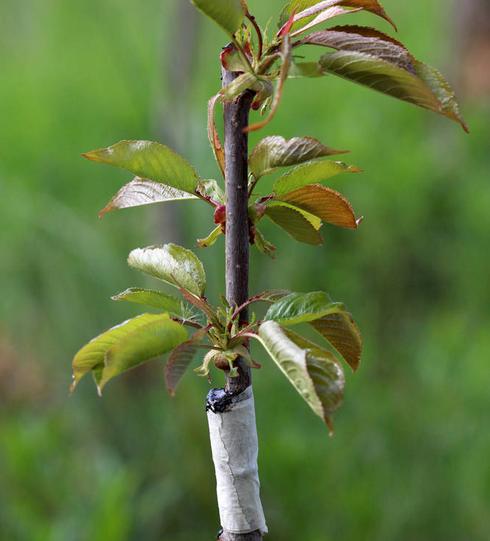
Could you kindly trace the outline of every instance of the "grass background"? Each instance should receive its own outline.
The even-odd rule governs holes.
[[[157,138],[178,148],[205,177],[217,175],[206,137],[206,101],[219,87],[218,53],[225,37],[209,21],[178,16],[180,0],[132,2],[128,0],[3,0],[0,7],[0,284],[0,541],[103,541],[211,539],[218,524],[212,468],[203,405],[208,383],[189,374],[174,401],[165,395],[161,362],[152,363],[113,382],[100,400],[89,380],[69,398],[70,360],[81,344],[102,330],[138,312],[110,301],[109,296],[128,287],[152,283],[127,268],[125,259],[131,248],[172,241],[191,246],[213,226],[206,207],[190,202],[129,210],[97,220],[97,211],[129,177],[126,173],[82,161],[79,153],[127,138]],[[255,374],[262,486],[272,541],[414,541],[487,541],[490,537],[490,490],[488,410],[490,339],[489,233],[490,213],[488,100],[463,99],[463,108],[473,133],[468,137],[451,122],[332,77],[316,81],[294,80],[287,84],[283,104],[274,122],[251,143],[266,134],[313,135],[332,147],[352,149],[347,160],[363,168],[365,174],[339,177],[334,186],[347,195],[365,220],[358,233],[325,228],[326,246],[320,250],[291,242],[270,224],[266,232],[279,249],[275,262],[253,255],[251,291],[280,286],[302,291],[323,289],[349,306],[363,330],[366,347],[361,371],[349,377],[345,404],[335,417],[336,434],[333,440],[277,370],[257,351],[264,368]],[[454,5],[438,0],[403,2],[385,0],[386,7],[399,24],[400,36],[418,57],[442,68],[456,84],[461,70],[456,52]],[[223,241],[200,254],[206,265],[211,299],[223,289]],[[282,2],[250,0],[261,22],[279,11]],[[191,75],[182,76],[182,61],[188,56]],[[367,15],[356,20],[374,24]]]

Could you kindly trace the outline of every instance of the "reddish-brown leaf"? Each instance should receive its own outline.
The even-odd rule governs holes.
[[[338,16],[356,13],[357,12],[362,11],[362,8],[353,9],[336,6],[327,9],[317,15],[309,22],[297,30],[295,30],[292,34],[293,37],[303,33],[329,20]]]
[[[293,25],[295,21],[294,19],[295,17],[295,12],[293,9],[293,11],[289,17],[288,21],[284,24],[278,33],[278,36],[283,36],[289,34]]]
[[[320,60],[320,65],[327,71],[397,98],[431,110],[457,121],[468,132],[468,128],[460,112],[453,90],[441,74],[435,69],[416,60],[403,44],[387,35],[372,28],[356,26],[338,26],[324,31],[316,32],[302,39],[298,44],[313,44],[335,49],[339,52],[324,55]]]
[[[176,388],[189,366],[192,362],[199,349],[199,344],[205,337],[208,329],[205,328],[197,331],[188,341],[184,342],[175,348],[171,353],[166,364],[164,373],[167,390],[171,396],[175,395]]]
[[[221,95],[217,94],[208,101],[208,138],[210,143],[217,163],[224,178],[225,175],[225,156],[224,149],[219,137],[215,121],[215,107]]]
[[[355,229],[359,226],[351,205],[348,200],[339,193],[331,189],[317,184],[306,186],[297,190],[288,193],[279,197],[280,200],[288,203],[320,218],[327,223],[341,227]]]
[[[456,121],[468,132],[468,128],[461,114],[453,89],[438,70],[415,60],[408,67],[371,54],[350,50],[339,50],[334,52],[323,55],[320,60],[320,64],[326,72],[332,73],[344,78],[399,99],[438,113]]]
[[[334,314],[328,315],[311,323],[315,330],[321,334],[338,352],[354,371],[358,369],[360,362],[362,350],[362,339],[360,331],[349,312],[341,312]]]
[[[388,22],[396,29],[396,25],[386,12],[378,0],[325,0],[320,2],[312,0],[290,0],[283,11],[281,18],[282,25],[286,24],[286,20],[290,17],[292,13],[296,13],[292,21],[296,24],[292,28],[295,34],[302,32],[306,23],[310,28],[309,24],[314,16],[321,14],[336,7],[348,8],[352,10],[361,10],[370,12],[384,19]],[[348,10],[343,10],[333,14],[329,14],[328,18],[348,12]],[[307,20],[304,25],[297,22]],[[323,21],[317,21],[316,24]]]
[[[129,208],[168,201],[197,199],[195,196],[167,185],[149,180],[136,177],[133,180],[121,188],[117,193],[99,213],[100,219],[107,213],[116,210]]]
[[[402,43],[387,35],[373,28],[353,25],[347,25],[345,26],[338,26],[322,31],[315,32],[307,36],[301,40],[301,44],[308,44],[324,46],[339,50],[347,50],[360,52],[368,54],[384,59],[408,70],[414,72],[415,70],[413,63],[414,58]]]

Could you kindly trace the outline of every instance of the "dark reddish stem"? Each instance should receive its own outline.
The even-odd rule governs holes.
[[[226,207],[226,296],[229,304],[235,308],[244,304],[248,298],[249,260],[248,187],[248,137],[244,130],[248,124],[249,113],[254,93],[246,92],[235,100],[224,104],[224,137],[225,159],[225,178],[227,202]],[[251,383],[250,369],[244,361],[238,360],[239,377],[227,378],[226,389],[234,393],[239,393],[246,389]],[[236,74],[223,69],[223,86],[227,86],[236,78]],[[248,315],[245,308],[240,314],[240,322],[246,322]]]
[[[224,104],[224,131],[226,202],[226,294],[228,303],[235,308],[242,306],[248,300],[249,254],[248,184],[248,137],[244,130],[247,126],[250,109],[254,94],[250,92],[246,92],[235,100]],[[225,388],[228,393],[237,394],[241,393],[251,385],[251,370],[244,359],[238,359],[235,363],[238,369],[238,377],[230,378],[228,375]],[[223,531],[219,533],[218,541],[262,541],[262,534],[258,531],[245,534],[239,534]],[[227,86],[236,78],[236,74],[223,70],[223,86]],[[239,322],[245,323],[248,317],[247,310],[243,309],[240,313]]]
[[[180,318],[174,317],[171,318],[171,319],[176,322],[180,323],[180,324],[189,326],[200,330],[200,329],[204,328],[199,324],[189,320],[185,320]]]
[[[254,16],[247,11],[246,16],[253,26],[257,34],[258,42],[258,51],[257,56],[258,60],[260,60],[262,56],[263,52],[263,38],[261,30],[256,20],[255,16]]]

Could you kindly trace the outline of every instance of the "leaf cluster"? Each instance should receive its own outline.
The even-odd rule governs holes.
[[[208,377],[213,366],[233,377],[237,375],[236,360],[241,357],[253,368],[261,366],[250,357],[248,342],[255,338],[311,408],[332,429],[331,415],[342,402],[345,380],[342,361],[356,371],[361,359],[362,341],[358,327],[345,307],[322,292],[300,293],[280,290],[266,291],[249,298],[242,306],[230,306],[225,299],[213,306],[205,296],[206,276],[202,263],[192,251],[173,244],[133,250],[127,259],[130,266],[177,289],[179,297],[157,289],[130,288],[112,298],[155,308],[158,313],[146,313],[113,327],[84,346],[73,359],[73,389],[86,374],[91,373],[99,391],[114,377],[142,363],[169,353],[165,369],[166,387],[172,395],[199,351],[205,353],[197,374]],[[365,11],[395,25],[377,0],[289,0],[279,16],[278,30],[269,35],[249,11],[246,0],[192,0],[195,5],[228,33],[231,42],[221,51],[221,65],[238,76],[208,101],[208,136],[219,170],[224,177],[226,154],[215,122],[216,105],[235,100],[245,92],[253,92],[252,108],[265,118],[247,127],[247,132],[261,128],[272,120],[279,106],[284,86],[290,77],[316,77],[333,74],[449,117],[467,129],[450,86],[438,71],[416,60],[401,42],[373,28],[350,25],[318,29],[332,19]],[[324,223],[348,229],[357,229],[360,222],[347,198],[326,184],[342,173],[359,173],[360,169],[329,157],[346,153],[307,136],[288,139],[277,135],[262,138],[248,156],[249,173],[248,198],[250,243],[269,256],[276,250],[259,228],[267,217],[297,241],[313,245],[323,244],[320,230]],[[213,245],[226,231],[226,195],[217,180],[202,178],[186,159],[160,143],[148,141],[124,141],[84,154],[87,159],[125,169],[135,175],[99,213],[150,204],[178,200],[200,200],[211,206],[216,227],[197,243],[203,248]],[[298,62],[295,50],[311,45],[329,50],[315,62]],[[258,302],[270,304],[265,314],[242,323],[242,310]],[[263,177],[279,172],[270,192],[257,198],[253,193]],[[319,345],[290,329],[299,324],[310,326],[323,341]]]
[[[329,156],[346,152],[327,147],[315,139],[307,137],[298,137],[287,140],[279,136],[270,136],[261,140],[250,155],[249,196],[249,216],[250,242],[263,252],[272,256],[274,249],[258,229],[259,222],[266,217],[289,233],[295,240],[315,245],[322,244],[323,240],[319,230],[324,223],[355,230],[359,223],[349,202],[338,192],[320,184],[342,173],[352,173],[361,172],[359,168],[341,162],[323,159]],[[226,234],[226,199],[223,189],[216,180],[202,179],[186,159],[160,143],[145,141],[122,141],[110,147],[92,151],[84,154],[87,159],[125,169],[136,175],[130,182],[122,187],[100,212],[100,217],[111,211],[163,202],[185,200],[203,201],[212,207],[216,227],[204,238],[198,240],[198,245],[203,248],[212,246],[222,234]],[[288,170],[275,181],[271,193],[256,199],[253,195],[254,189],[261,178],[280,169]],[[214,146],[216,156],[224,155],[221,144]],[[215,131],[211,129],[211,141],[217,141]]]
[[[205,296],[206,276],[201,262],[193,252],[177,245],[169,244],[163,246],[132,250],[128,258],[128,265],[177,289],[181,298],[156,289],[131,288],[112,297],[114,301],[135,303],[156,309],[158,313],[145,313],[119,324],[93,339],[76,354],[73,360],[73,391],[85,374],[91,373],[100,394],[111,379],[143,363],[169,353],[164,374],[168,391],[172,395],[199,351],[205,353],[203,363],[194,371],[199,375],[208,377],[213,366],[228,373],[231,378],[237,375],[235,362],[239,356],[255,369],[261,367],[251,357],[247,347],[248,341],[253,338],[260,342],[273,360],[312,409],[318,415],[331,427],[331,414],[341,403],[345,381],[341,360],[346,361],[354,371],[359,367],[362,344],[360,333],[351,316],[342,304],[333,302],[324,292],[296,293],[280,290],[265,291],[252,297],[240,307],[232,307],[223,299],[219,306],[212,306]],[[240,314],[246,307],[261,302],[271,305],[261,320],[253,314],[249,323],[240,324]],[[324,345],[314,344],[288,328],[303,323],[309,324],[325,341]]]
[[[254,16],[250,14],[246,1],[220,2],[216,0],[192,0],[195,4],[229,34],[232,43],[223,51],[221,59],[224,68],[240,73],[239,77],[221,91],[220,98],[226,101],[233,100],[247,89],[256,93],[253,108],[267,115],[265,119],[248,127],[248,131],[259,129],[272,120],[278,108],[286,80],[291,77],[319,77],[329,74],[335,75],[445,116],[457,122],[467,131],[467,126],[462,117],[453,90],[439,71],[417,60],[401,42],[374,28],[355,25],[323,27],[339,16],[349,16],[361,12],[366,12],[383,19],[396,30],[396,26],[378,0],[289,0],[279,16],[277,32],[270,33],[259,25]],[[302,62],[296,52],[307,46],[315,46],[328,50],[314,62]],[[226,4],[227,9],[221,9],[220,4]]]

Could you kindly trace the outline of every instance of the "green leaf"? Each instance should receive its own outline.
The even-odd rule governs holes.
[[[340,227],[355,229],[359,226],[351,205],[341,194],[329,188],[316,184],[306,186],[297,190],[288,193],[279,197],[279,199],[320,218],[327,223]]]
[[[198,185],[197,190],[199,194],[216,202],[223,204],[225,203],[225,195],[222,189],[216,180],[208,179],[210,180],[201,180]]]
[[[359,366],[362,352],[362,338],[359,330],[350,313],[343,311],[336,314],[330,314],[310,323],[339,353],[343,358],[351,367],[353,371],[357,370]]]
[[[82,155],[87,159],[125,169],[142,178],[151,180],[194,194],[199,178],[195,170],[184,158],[167,147],[157,142],[134,141],[122,141],[110,147],[95,150]]]
[[[173,350],[168,359],[165,368],[165,379],[168,392],[171,396],[175,395],[176,388],[199,350],[200,343],[206,335],[208,329],[200,329],[189,340],[182,343]]]
[[[320,77],[324,75],[324,71],[322,67],[319,62],[293,62],[290,69],[289,74],[289,78],[304,78],[302,77],[315,78]]]
[[[272,305],[268,310],[265,316],[264,320],[272,320],[283,325],[294,325],[314,321],[331,314],[342,312],[344,308],[342,304],[333,302],[327,294],[318,290],[317,292],[301,293],[293,293],[283,298]]]
[[[182,306],[180,300],[172,296],[157,290],[137,288],[130,288],[112,297],[112,300],[117,301],[124,301],[151,307],[180,316],[182,315]]]
[[[460,111],[459,105],[456,98],[455,92],[439,70],[433,67],[416,60],[414,66],[417,76],[423,81],[436,97],[438,101],[438,108],[434,111],[459,123],[466,133],[469,133],[469,128],[464,119]]]
[[[295,239],[306,244],[317,245],[321,245],[323,241],[322,237],[318,230],[321,226],[321,220],[305,212],[286,203],[278,202],[272,202],[267,205],[265,213],[270,219],[282,228]]]
[[[274,259],[274,254],[276,249],[274,245],[267,240],[260,231],[259,229],[255,229],[254,242],[254,246],[262,253]]]
[[[244,14],[240,0],[192,0],[192,2],[196,7],[213,20],[227,32],[232,35],[240,28]]]
[[[342,369],[331,354],[318,346],[304,339],[297,334],[283,328],[273,321],[266,321],[259,327],[259,339],[270,356],[287,378],[313,411],[317,415],[332,429],[330,415],[338,408],[342,401],[345,383],[345,379]]]
[[[86,373],[94,371],[100,393],[108,381],[114,377],[148,360],[152,359],[169,351],[187,339],[187,332],[183,326],[171,320],[168,314],[144,314],[114,327],[95,338],[82,348],[75,356],[73,360],[73,378],[72,391]]]
[[[187,331],[182,325],[171,320],[168,315],[163,314],[152,322],[150,321],[143,327],[119,340],[106,353],[104,366],[98,387],[100,392],[109,380],[146,361],[153,359],[170,351],[182,342],[187,339]]]
[[[353,173],[362,172],[359,168],[338,161],[320,160],[314,160],[303,164],[296,167],[280,177],[273,185],[273,191],[278,195],[285,194],[309,184],[317,183],[326,180],[344,172]]]
[[[249,67],[246,61],[241,53],[233,43],[230,43],[223,49],[220,55],[221,64],[223,68],[230,72],[242,72],[249,71]],[[240,39],[244,37],[244,32],[243,32],[237,36],[237,40],[243,42],[247,43],[247,38],[249,38],[250,34],[244,39]],[[249,54],[248,50],[245,54]]]
[[[211,349],[211,350],[207,352],[203,360],[202,364],[198,367],[193,370],[198,375],[202,377],[208,377],[210,372],[210,365],[214,364],[223,362],[223,352],[220,350]]]
[[[177,245],[173,244],[167,244],[160,247],[149,247],[141,249],[135,249],[129,254],[128,261],[129,266],[134,268],[179,288],[183,288],[198,296],[202,296],[204,292],[206,284],[206,278],[204,269],[202,263],[193,252]]]
[[[198,199],[197,197],[184,191],[173,188],[164,184],[136,177],[131,182],[122,187],[106,206],[99,212],[99,217],[103,217],[106,213],[116,210],[135,207],[162,202],[180,200]]]
[[[213,246],[216,242],[217,240],[223,233],[221,225],[218,225],[208,236],[202,239],[198,239],[197,242],[199,247],[203,248],[207,248]]]
[[[216,326],[219,326],[219,319],[216,312],[206,299],[200,297],[184,289],[180,290],[185,300],[186,300],[205,314],[209,322]]]
[[[249,160],[250,170],[256,179],[272,172],[277,168],[295,165],[318,158],[338,154],[342,154],[348,152],[343,150],[335,150],[324,145],[314,138],[308,137],[297,137],[287,140],[281,136],[268,136],[261,140],[254,149],[250,156]]]
[[[211,349],[204,358],[203,362],[195,371],[200,377],[209,377],[210,365],[213,364],[218,368],[227,372],[228,377],[234,378],[239,376],[238,368],[233,363],[240,357],[251,367],[259,367],[253,361],[248,350],[243,345],[239,344],[230,349],[224,350]]]
[[[298,212],[318,231],[322,226],[322,220],[318,217],[311,214],[288,203],[280,201],[276,201],[270,200],[267,204],[265,211],[266,214],[268,214],[268,209],[280,209],[291,210],[298,214]]]
[[[345,50],[326,54],[320,60],[322,67],[329,72],[339,76],[396,98],[443,115],[459,123],[466,132],[468,128],[461,114],[453,90],[441,74],[435,69],[415,60],[414,59],[410,67],[393,63],[366,53]]]

